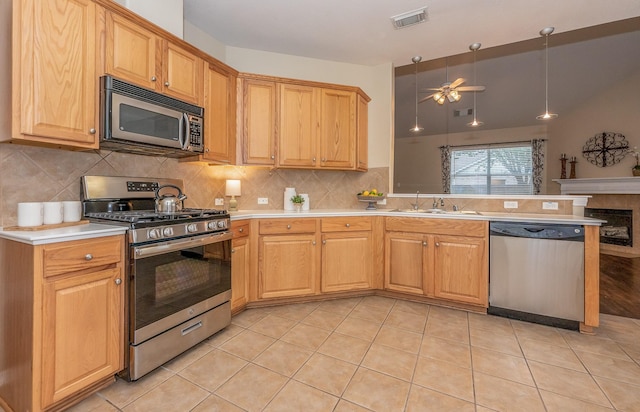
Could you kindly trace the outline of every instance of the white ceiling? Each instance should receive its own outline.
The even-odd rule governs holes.
[[[558,33],[608,22],[640,16],[640,0],[362,0],[184,0],[184,19],[188,21],[227,46],[259,50],[364,65],[375,65],[390,62],[397,66],[409,64],[413,55],[422,55],[425,61],[468,51],[468,44],[481,41],[484,48],[535,38],[542,27],[555,26]],[[393,28],[389,17],[419,8],[427,5],[428,18],[427,22],[397,30]]]

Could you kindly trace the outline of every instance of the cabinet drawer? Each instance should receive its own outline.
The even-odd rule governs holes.
[[[424,218],[386,217],[386,231],[392,231],[436,234],[451,235],[456,235],[476,237],[484,237],[488,236],[488,221],[483,221],[456,219]]]
[[[54,276],[64,273],[86,269],[94,267],[116,263],[122,261],[123,247],[123,237],[113,237],[65,242],[47,245],[44,246],[43,257],[44,277]]]
[[[250,223],[247,221],[234,221],[236,222],[231,222],[231,231],[234,239],[239,238],[245,237],[249,236],[250,230]]]
[[[371,230],[372,226],[370,217],[341,217],[337,218],[326,218],[321,220],[321,232],[337,232],[360,231],[367,231]]]
[[[306,233],[315,233],[316,229],[316,219],[266,219],[260,221],[259,228],[260,235],[269,234]]]

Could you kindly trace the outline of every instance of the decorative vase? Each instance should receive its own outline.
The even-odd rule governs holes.
[[[632,172],[633,176],[640,176],[640,168],[638,168],[634,167],[633,169],[632,167]]]
[[[300,212],[302,209],[302,203],[294,203],[294,207],[296,212]]]

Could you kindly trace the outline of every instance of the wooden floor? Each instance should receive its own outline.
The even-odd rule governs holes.
[[[632,318],[640,319],[640,258],[627,258],[603,254],[600,254],[600,312],[602,313],[615,315]]]

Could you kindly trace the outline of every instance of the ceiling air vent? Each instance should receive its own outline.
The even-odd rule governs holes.
[[[427,16],[426,7],[407,12],[391,17],[392,24],[393,24],[395,29],[400,29],[406,27],[426,21]]]
[[[455,110],[453,112],[453,116],[456,117],[460,117],[469,116],[473,114],[473,109],[471,108],[465,108],[467,109],[463,109]]]

